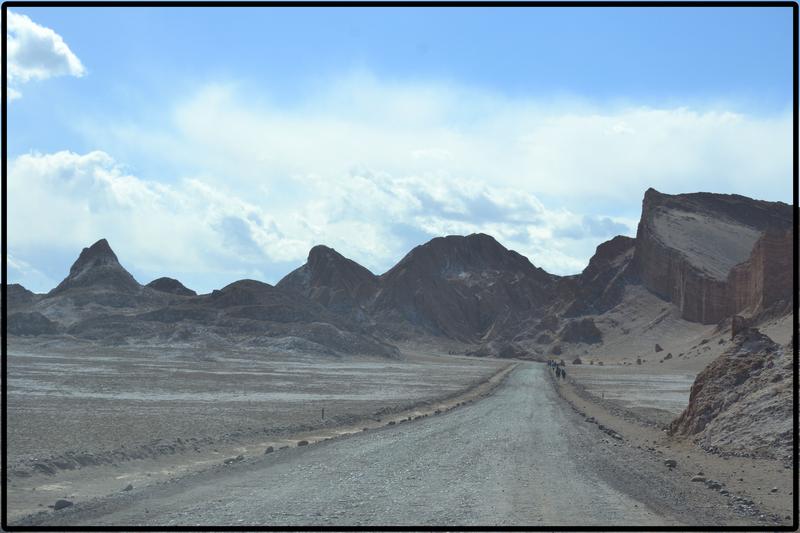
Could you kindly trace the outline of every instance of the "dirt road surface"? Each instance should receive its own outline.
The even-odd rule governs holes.
[[[608,437],[572,411],[555,393],[544,364],[521,364],[490,397],[443,414],[307,446],[286,449],[149,487],[51,512],[37,514],[18,522],[25,525],[215,525],[340,526],[375,525],[575,526],[740,525],[749,523],[731,513],[714,493],[673,478],[670,469],[643,452]]]

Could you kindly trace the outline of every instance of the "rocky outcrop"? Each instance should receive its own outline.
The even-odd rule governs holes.
[[[576,280],[571,303],[564,313],[564,317],[572,317],[590,314],[600,314],[611,309],[621,301],[626,285],[634,280],[634,275],[630,266],[633,257],[636,241],[632,238],[624,236],[618,236],[599,245],[586,268]]]
[[[567,323],[561,331],[559,336],[562,342],[595,344],[602,342],[602,334],[591,318],[586,318],[579,320],[573,320]]]
[[[371,310],[385,323],[404,322],[430,333],[468,342],[488,339],[499,334],[500,330],[512,329],[515,322],[533,316],[539,316],[554,297],[555,277],[532,265],[529,260],[516,252],[507,249],[485,233],[466,236],[452,236],[437,238],[413,249],[394,267],[380,277],[380,289]],[[495,327],[500,322],[503,328]]]
[[[145,286],[148,288],[162,292],[183,296],[195,296],[198,294],[193,290],[189,289],[182,284],[179,280],[167,277],[161,277],[152,281]]]
[[[6,294],[9,307],[12,308],[23,306],[32,303],[36,297],[35,293],[30,291],[20,284],[13,283],[8,285]]]
[[[698,375],[691,389],[688,408],[668,427],[672,435],[684,435],[692,437],[705,449],[726,454],[746,453],[769,458],[790,458],[792,447],[793,366],[790,347],[781,347],[753,327],[742,331],[734,340],[734,345],[715,360]]]
[[[374,297],[378,289],[378,278],[364,267],[340,254],[336,250],[319,244],[311,249],[306,263],[280,280],[276,286],[281,289],[295,291],[333,311],[350,314],[358,318],[365,318],[364,308]]]
[[[641,220],[638,227],[633,261],[637,276],[650,291],[679,307],[683,319],[709,324],[716,323],[742,310],[741,305],[763,300],[764,287],[758,285],[758,260],[750,261],[757,245],[761,241],[766,264],[776,268],[791,261],[791,247],[781,250],[773,244],[792,227],[792,208],[784,203],[758,201],[740,196],[705,193],[668,195],[649,189],[645,194]],[[770,287],[771,297],[777,298],[784,288],[780,283]],[[734,267],[749,261],[749,266]]]
[[[60,328],[57,323],[50,320],[39,312],[19,312],[9,314],[7,318],[7,330],[10,335],[32,336],[39,335],[48,335],[57,334]]]

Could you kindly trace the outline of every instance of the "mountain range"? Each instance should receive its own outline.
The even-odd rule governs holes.
[[[273,350],[336,355],[363,354],[397,357],[396,341],[415,339],[445,340],[466,346],[465,351],[478,355],[543,358],[566,347],[603,344],[604,334],[597,318],[627,305],[631,291],[643,290],[672,308],[681,320],[714,325],[739,314],[757,322],[760,316],[791,312],[792,284],[793,208],[785,203],[754,200],[743,196],[706,193],[667,195],[650,188],[645,194],[636,238],[618,236],[600,245],[582,273],[571,276],[551,275],[486,234],[438,237],[413,249],[386,273],[379,276],[323,244],[312,248],[305,264],[283,277],[275,286],[253,280],[241,280],[208,294],[197,294],[177,280],[163,277],[142,286],[125,270],[104,238],[82,251],[64,280],[47,294],[34,294],[16,283],[7,286],[8,334],[32,336],[67,336],[101,343],[206,346],[239,345]]]

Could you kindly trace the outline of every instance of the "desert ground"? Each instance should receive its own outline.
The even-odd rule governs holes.
[[[8,411],[9,519],[44,509],[58,498],[78,501],[115,492],[131,484],[137,489],[243,455],[262,454],[267,447],[295,446],[300,439],[319,439],[381,425],[449,405],[448,400],[484,390],[489,379],[510,364],[502,361],[429,355],[421,348],[398,361],[364,357],[330,358],[264,355],[254,351],[197,355],[195,351],[109,348],[86,344],[43,346],[41,342],[16,338],[9,348]]]
[[[9,410],[9,521],[21,525],[480,525],[782,525],[790,523],[792,493],[790,465],[747,458],[719,458],[704,452],[690,442],[668,438],[662,422],[675,417],[701,362],[675,367],[663,363],[623,364],[623,357],[603,365],[567,365],[568,380],[557,380],[543,363],[462,357],[432,346],[405,344],[401,360],[358,358],[265,358],[251,352],[193,356],[188,353],[73,347],[67,352],[42,356],[42,345],[17,342],[10,351]],[[716,490],[690,479],[700,473],[724,487]],[[76,505],[56,511],[47,508],[60,498]],[[123,372],[138,379],[118,381]]]
[[[441,414],[331,440],[254,456],[159,484],[76,505],[58,513],[27,517],[20,524],[81,525],[302,525],[520,525],[628,525],[747,524],[752,522],[724,505],[724,497],[697,484],[685,483],[658,459],[626,442],[605,438],[558,397],[544,364],[527,362],[516,365],[492,395]]]

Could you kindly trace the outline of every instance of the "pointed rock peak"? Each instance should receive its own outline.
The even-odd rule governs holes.
[[[176,279],[166,277],[162,277],[148,283],[146,286],[152,289],[168,293],[184,296],[195,296],[197,293],[193,290],[189,289]]]
[[[113,264],[119,264],[118,259],[106,239],[100,239],[88,248],[84,248],[76,261],[72,266],[70,270],[70,275],[80,272],[83,268]]]
[[[69,274],[52,292],[57,293],[70,288],[96,286],[102,286],[116,290],[129,291],[139,289],[140,285],[135,280],[120,264],[117,257],[105,239],[100,239],[91,246],[82,250],[78,258],[71,267]]]

